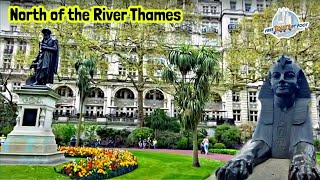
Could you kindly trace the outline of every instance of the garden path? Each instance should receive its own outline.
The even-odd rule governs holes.
[[[177,154],[181,154],[192,155],[193,153],[193,151],[191,150],[186,150],[168,149],[146,149],[132,148],[127,149],[130,150],[139,150],[148,151],[161,152]],[[233,156],[234,155],[219,154],[209,153],[208,155],[202,154],[201,155],[199,150],[199,156],[201,157],[213,159],[217,160],[226,161],[230,161]]]

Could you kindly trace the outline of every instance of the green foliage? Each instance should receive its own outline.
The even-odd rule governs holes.
[[[145,118],[145,126],[150,128],[154,130],[155,134],[155,137],[157,137],[157,132],[162,131],[169,131],[176,132],[176,133],[180,131],[180,126],[176,119],[168,116],[167,115],[164,111],[164,110],[159,109],[155,109],[150,115]]]
[[[208,135],[208,133],[206,129],[202,128],[203,129],[198,129],[198,139],[203,139],[207,137]]]
[[[320,32],[318,29],[320,17],[313,14],[319,14],[320,5],[317,0],[309,0],[305,3],[302,12],[301,1],[293,0],[279,0],[271,4],[274,4],[262,12],[253,14],[251,18],[243,18],[238,25],[236,30],[232,30],[230,38],[230,45],[225,52],[225,59],[228,65],[226,68],[225,81],[234,85],[243,85],[246,81],[253,82],[264,79],[268,70],[272,64],[280,55],[285,54],[290,55],[304,70],[308,70],[307,77],[311,86],[319,85],[320,75],[320,55],[317,53],[320,46],[319,36],[320,38]],[[300,16],[300,20],[312,24],[309,28],[304,31],[297,33],[294,37],[287,39],[278,39],[271,35],[266,35],[262,33],[264,29],[272,24],[272,20],[279,7],[286,7],[295,12]],[[249,67],[248,76],[241,75],[241,68],[248,63]]]
[[[98,137],[96,132],[99,126],[97,125],[86,125],[85,127],[84,134],[85,132],[85,137],[88,144],[89,142],[89,144],[97,139],[97,137]]]
[[[116,130],[112,128],[102,127],[104,128],[100,127],[97,129],[97,135],[101,138],[99,139],[104,140],[109,138],[113,138],[116,134]]]
[[[211,153],[222,154],[234,155],[237,154],[239,150],[231,149],[209,149],[210,154]]]
[[[224,143],[227,148],[231,148],[235,146],[234,145],[240,141],[241,133],[241,132],[238,127],[234,126],[235,125],[224,124],[223,125],[217,126],[217,128],[215,130],[215,137],[217,140],[219,142]]]
[[[76,129],[74,125],[68,124],[53,124],[52,127],[52,129],[57,141],[58,141],[57,144],[62,145],[69,145],[70,139],[75,135]]]
[[[318,148],[316,147],[320,147],[320,140],[319,139],[315,139],[317,140],[313,140],[315,141],[313,142],[315,147]]]
[[[219,54],[215,50],[203,47],[197,48],[192,48],[188,46],[182,46],[170,52],[168,65],[165,66],[162,72],[162,79],[167,82],[171,84],[175,87],[176,91],[174,95],[176,104],[179,109],[180,114],[181,118],[181,123],[183,128],[187,129],[192,130],[196,129],[201,119],[205,103],[207,102],[209,98],[210,86],[213,79],[217,80],[220,72],[219,67]],[[187,77],[188,73],[196,75],[192,78]]]
[[[113,140],[116,144],[114,145],[118,146],[122,146],[126,145],[130,147],[134,146],[134,141],[132,137],[134,137],[131,135],[130,137],[131,132],[129,130],[125,129],[119,130],[111,128],[107,128],[107,126],[103,127],[99,127],[96,131],[97,135],[99,136],[101,140]]]
[[[215,137],[211,137],[210,139],[209,137],[209,143],[215,144],[216,142],[217,144],[217,141]]]
[[[10,103],[0,96],[0,133],[6,135],[10,133],[13,129],[13,128],[16,123],[16,119],[15,121],[16,116],[17,106],[15,103]]]
[[[208,139],[209,141],[209,148],[213,148],[214,144],[218,143],[217,142],[216,138],[214,137],[212,137]]]
[[[181,137],[177,144],[177,148],[179,149],[183,149],[187,150],[188,148],[188,150],[192,149],[192,143],[190,139],[189,142],[189,146],[188,143],[188,138],[186,137]]]
[[[141,127],[143,128],[138,128],[132,131],[129,135],[126,142],[126,145],[131,147],[134,146],[134,147],[138,145],[138,143],[140,140],[140,138],[145,139],[147,139],[149,136],[152,140],[153,136],[154,133],[153,130],[147,127]]]
[[[176,149],[178,143],[181,138],[181,135],[178,133],[176,133],[168,131],[163,131],[165,132],[160,132],[157,139],[157,145],[160,149],[161,148]]]
[[[213,147],[215,149],[226,149],[226,146],[222,143],[215,143]]]
[[[80,126],[81,128],[83,113],[83,108],[85,99],[89,94],[91,91],[91,86],[93,82],[93,77],[96,72],[96,59],[93,58],[95,57],[81,57],[76,61],[75,65],[75,69],[77,73],[76,86],[77,86],[79,90],[80,100],[80,113],[78,126]],[[78,147],[80,138],[81,129],[80,127],[77,131],[77,136],[76,147],[77,145]]]

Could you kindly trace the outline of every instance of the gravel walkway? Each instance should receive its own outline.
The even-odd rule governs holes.
[[[165,149],[144,149],[132,148],[127,149],[130,150],[139,150],[146,151],[163,152],[175,154],[181,154],[192,155],[193,153],[193,151],[191,150],[183,150]],[[234,155],[218,154],[210,153],[208,154],[209,155],[201,154],[199,150],[199,156],[201,157],[213,159],[217,160],[226,161],[230,160],[233,156]]]

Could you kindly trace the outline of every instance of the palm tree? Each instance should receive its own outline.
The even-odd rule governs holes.
[[[199,159],[198,158],[197,127],[203,116],[204,107],[209,98],[211,81],[219,79],[219,54],[213,49],[202,47],[193,49],[188,46],[181,46],[180,48],[170,52],[168,61],[163,70],[162,75],[162,79],[175,87],[175,95],[174,95],[176,104],[179,109],[179,114],[181,123],[184,129],[193,131],[193,167],[200,167]]]
[[[82,58],[77,60],[75,64],[75,68],[77,73],[77,77],[76,86],[77,86],[79,90],[80,102],[80,112],[79,121],[78,125],[77,132],[76,146],[79,146],[79,143],[82,126],[81,127],[83,114],[83,109],[85,98],[89,95],[90,91],[90,87],[93,81],[93,77],[96,71],[96,65],[95,61],[91,58]]]

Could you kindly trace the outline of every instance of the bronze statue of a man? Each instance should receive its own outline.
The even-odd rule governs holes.
[[[50,30],[46,28],[42,30],[43,38],[41,42],[39,44],[39,50],[38,54],[31,67],[35,69],[35,73],[34,77],[35,81],[32,85],[40,85],[53,84],[54,74],[57,74],[59,58],[59,52],[58,41],[52,37],[51,36],[51,32]]]
[[[290,159],[291,163],[288,176],[290,180],[301,180],[306,179],[311,180],[320,179],[319,173],[316,167],[316,162],[315,149],[313,143],[313,131],[309,113],[310,91],[309,86],[303,71],[293,60],[283,56],[271,67],[266,80],[261,88],[259,99],[262,105],[259,120],[252,139],[247,146],[243,148],[241,152],[225,165],[217,170],[216,173],[218,180],[235,180],[246,179],[253,171],[254,167],[270,158],[286,159]]]

